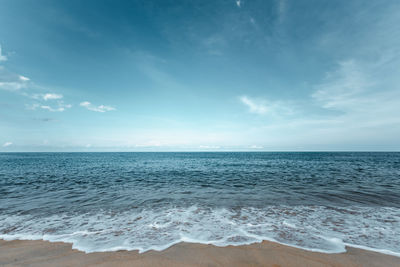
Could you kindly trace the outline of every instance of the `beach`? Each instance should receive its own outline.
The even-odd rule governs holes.
[[[0,16],[0,266],[297,266],[400,266],[400,115],[400,26],[400,0],[372,1],[221,0],[179,1],[132,0],[128,1],[96,0],[49,1],[45,0],[1,1]]]
[[[47,241],[8,241],[0,240],[0,266],[119,266],[277,266],[387,266],[400,266],[400,257],[392,256],[364,250],[348,247],[346,253],[331,254],[312,252],[266,241],[255,244],[239,246],[215,247],[217,246],[189,243],[179,243],[163,251],[149,251],[141,254],[136,251],[99,252],[91,253],[85,253],[71,248],[71,244],[59,242],[52,243]]]

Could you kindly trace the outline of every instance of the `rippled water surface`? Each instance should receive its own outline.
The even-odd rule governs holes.
[[[40,239],[70,242],[78,249],[89,252],[124,249],[145,251],[151,249],[163,249],[180,241],[207,243],[223,246],[231,244],[238,245],[271,240],[307,249],[325,252],[341,252],[348,245],[381,251],[388,254],[400,255],[400,153],[0,153],[0,239]]]

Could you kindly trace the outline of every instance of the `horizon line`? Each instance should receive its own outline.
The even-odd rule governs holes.
[[[259,151],[251,150],[223,150],[225,151],[217,150],[209,150],[205,151],[195,150],[191,150],[185,151],[181,150],[177,151],[0,151],[0,153],[311,153],[315,152],[334,153],[339,153],[343,152],[352,153],[400,153],[400,150],[263,150]]]

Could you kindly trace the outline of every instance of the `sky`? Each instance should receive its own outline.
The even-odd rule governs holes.
[[[345,1],[337,0],[234,0],[172,1],[50,0],[0,0],[0,152],[27,151],[400,151],[400,0]]]

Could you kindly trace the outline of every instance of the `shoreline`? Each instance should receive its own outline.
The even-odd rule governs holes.
[[[100,252],[86,253],[72,248],[72,243],[54,242],[39,240],[19,240],[7,241],[0,239],[0,266],[120,266],[400,266],[400,257],[352,247],[346,247],[346,252],[340,253],[328,253],[314,252],[284,245],[269,241],[247,245],[219,247],[212,245],[182,242],[161,251],[148,251],[140,254],[137,250],[131,251]]]

